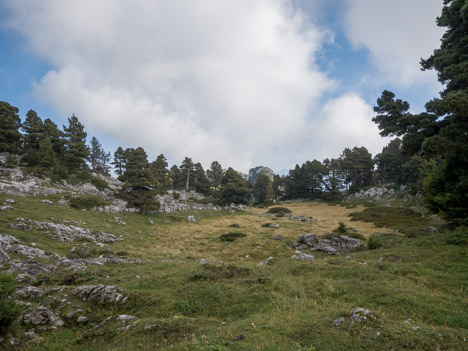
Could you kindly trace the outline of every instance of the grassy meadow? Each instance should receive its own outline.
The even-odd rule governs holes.
[[[35,330],[43,339],[34,344],[21,337],[30,327],[16,323],[10,330],[20,344],[10,349],[32,350],[304,350],[466,350],[468,346],[468,252],[464,233],[458,234],[461,240],[450,241],[448,233],[428,234],[424,228],[439,223],[434,219],[377,207],[329,205],[321,202],[284,203],[295,215],[312,217],[310,222],[266,215],[267,209],[250,208],[242,212],[191,211],[169,214],[142,215],[129,213],[118,215],[126,224],[118,224],[112,215],[41,203],[42,197],[12,197],[16,202],[13,210],[0,212],[0,233],[14,235],[25,245],[35,243],[46,252],[69,256],[73,247],[82,247],[82,242],[57,242],[39,230],[24,232],[9,227],[19,217],[44,221],[74,220],[82,227],[123,236],[124,240],[101,248],[89,243],[92,257],[107,254],[145,260],[146,264],[109,264],[88,267],[84,273],[73,273],[60,266],[50,275],[37,280],[36,286],[43,288],[64,286],[63,291],[50,292],[51,296],[29,301],[35,305],[47,302],[58,311],[66,325],[53,330]],[[291,260],[294,250],[290,245],[302,233],[327,234],[337,228],[341,221],[367,238],[378,237],[378,248],[356,250],[333,257],[314,251],[315,261]],[[86,284],[116,285],[124,290],[129,299],[123,304],[101,306],[75,298],[71,293],[74,288]],[[353,324],[348,317],[355,307],[369,308],[377,318]],[[85,325],[64,317],[71,310],[81,308],[89,319]],[[120,313],[137,317],[125,323],[115,319]],[[268,222],[279,223],[277,230],[261,226]],[[337,327],[332,322],[342,316],[345,320]],[[187,222],[187,215],[195,215],[196,222]],[[222,234],[230,234],[231,241],[221,240]],[[199,259],[209,260],[212,264],[200,265]],[[274,257],[264,266],[257,265],[270,257]],[[283,240],[272,240],[273,235],[280,235]],[[54,203],[60,197],[48,196]],[[60,303],[65,297],[69,303]],[[19,254],[12,257],[25,259]]]

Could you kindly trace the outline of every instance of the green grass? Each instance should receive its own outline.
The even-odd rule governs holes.
[[[244,212],[189,211],[184,213],[143,215],[128,213],[118,215],[128,224],[120,225],[113,220],[114,215],[44,204],[41,196],[27,198],[15,197],[14,210],[1,212],[0,233],[15,235],[25,246],[33,242],[48,252],[70,256],[72,247],[77,247],[75,255],[93,257],[105,252],[145,259],[145,265],[115,264],[88,267],[86,272],[74,273],[59,267],[49,276],[42,276],[35,284],[42,288],[64,286],[63,290],[49,293],[58,300],[50,305],[64,318],[65,325],[55,330],[35,331],[44,339],[35,345],[21,337],[30,327],[15,323],[9,333],[22,343],[16,350],[292,350],[465,350],[468,325],[468,253],[465,230],[431,235],[423,231],[430,223],[429,219],[401,209],[370,207],[352,216],[354,220],[372,221],[380,226],[422,231],[425,235],[409,237],[396,233],[379,235],[380,247],[332,257],[316,252],[313,263],[289,259],[295,250],[287,245],[301,233],[313,231],[320,223],[312,223],[310,228],[282,217],[280,230],[285,239],[282,243],[270,239],[271,233],[260,227],[264,220],[263,215]],[[60,243],[39,230],[24,232],[9,227],[17,217],[46,221],[75,220],[83,227],[124,236],[124,240],[102,249],[90,244],[91,252],[81,249],[83,243]],[[71,291],[81,284],[101,284],[120,286],[129,297],[125,304],[102,306],[73,297]],[[354,307],[370,308],[378,319],[362,323],[350,323],[348,316]],[[62,316],[79,305],[90,321],[86,324],[79,324]],[[130,314],[138,318],[124,324],[114,318],[120,314]],[[232,223],[239,224],[243,232],[225,233]],[[224,233],[239,239],[225,243],[219,239]],[[258,266],[259,262],[270,256],[275,257],[268,266]],[[338,327],[332,325],[333,320],[344,316],[345,322]],[[209,258],[214,264],[198,265],[199,258]],[[187,215],[196,215],[197,223],[186,222]],[[48,297],[30,301],[35,304],[48,302]],[[60,304],[65,294],[71,305]],[[61,196],[49,196],[55,203]],[[25,258],[19,255],[11,255],[13,259]],[[244,335],[242,340],[236,341],[237,335]],[[118,330],[129,324],[129,330]],[[336,209],[329,207],[331,216]],[[4,262],[3,271],[9,267]]]

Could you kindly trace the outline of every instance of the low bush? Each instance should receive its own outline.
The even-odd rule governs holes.
[[[285,207],[271,207],[267,212],[267,213],[272,214],[276,214],[280,212],[283,212],[283,214],[290,213],[292,213],[293,212],[289,209]]]
[[[369,249],[372,250],[378,249],[382,247],[383,247],[384,241],[383,241],[381,236],[373,234],[368,240],[368,242],[367,244]]]
[[[98,190],[102,191],[106,189],[109,189],[109,187],[108,183],[104,180],[96,176],[91,176],[90,179],[90,183],[95,186]]]
[[[240,225],[237,223],[233,223],[229,225],[229,227],[238,228],[240,228]]]
[[[96,207],[104,206],[108,204],[107,202],[94,195],[81,195],[83,196],[69,198],[70,206],[77,209],[90,209]]]
[[[17,318],[19,311],[18,307],[15,302],[12,296],[15,290],[15,282],[14,277],[0,272],[0,336],[5,335],[12,326]]]
[[[219,237],[221,241],[229,242],[233,242],[239,238],[246,237],[246,234],[239,232],[228,232],[230,233],[226,233],[219,236],[221,237]]]

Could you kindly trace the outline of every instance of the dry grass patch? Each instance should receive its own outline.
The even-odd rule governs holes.
[[[349,215],[354,212],[364,211],[365,207],[361,205],[351,209],[338,205],[330,206],[326,203],[320,202],[300,202],[298,203],[287,203],[286,207],[291,210],[294,216],[307,216],[312,218],[317,221],[310,223],[310,226],[303,226],[303,232],[310,231],[319,235],[323,235],[331,232],[339,226],[339,222],[343,222],[348,227],[355,229],[366,237],[368,237],[373,233],[384,233],[389,231],[389,229],[376,227],[373,223],[369,223],[358,221],[351,222],[351,218]],[[259,214],[266,214],[267,210],[255,208],[252,208],[252,212]],[[297,221],[292,221],[284,218],[283,221],[287,221],[297,223]]]

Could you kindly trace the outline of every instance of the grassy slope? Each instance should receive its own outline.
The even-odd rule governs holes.
[[[125,305],[101,307],[70,297],[72,305],[63,309],[62,313],[79,304],[89,319],[88,325],[78,325],[67,319],[65,325],[54,331],[38,332],[45,339],[38,344],[22,344],[25,350],[327,350],[463,350],[467,348],[468,302],[466,296],[468,281],[467,247],[447,245],[441,235],[430,235],[408,238],[398,235],[388,235],[386,248],[353,252],[346,255],[331,257],[317,253],[315,262],[291,261],[293,249],[288,246],[300,233],[311,232],[323,234],[337,227],[339,221],[344,221],[367,236],[374,232],[392,232],[385,228],[376,228],[369,222],[350,222],[349,213],[362,211],[361,207],[349,209],[339,206],[332,207],[317,203],[287,204],[295,215],[306,215],[321,219],[307,227],[297,221],[267,217],[262,213],[203,212],[153,215],[124,214],[120,216],[127,224],[123,225],[113,222],[113,216],[40,203],[41,197],[17,198],[13,211],[0,212],[0,233],[15,235],[24,245],[33,242],[50,253],[69,254],[71,248],[82,243],[61,243],[49,238],[41,231],[23,232],[11,229],[9,225],[18,217],[44,221],[51,217],[82,222],[84,227],[124,236],[124,241],[109,245],[113,253],[127,253],[132,258],[143,258],[148,262],[144,265],[117,265],[89,266],[86,273],[76,274],[76,282],[55,295],[59,300],[77,285],[102,283],[122,287],[130,297]],[[379,319],[352,325],[347,318],[351,310],[357,306],[370,308]],[[124,324],[113,319],[97,327],[106,317],[129,313],[137,317],[128,331],[117,332]],[[41,287],[60,286],[70,272],[58,269],[52,278],[44,278]],[[233,231],[248,235],[233,242],[219,241],[219,235]],[[197,263],[200,258],[210,259],[215,265],[205,269]],[[260,224],[273,221],[280,223],[280,229],[262,228]],[[270,256],[275,257],[269,266],[261,267],[256,264]],[[332,320],[343,316],[347,320],[339,327],[332,326]],[[184,220],[189,213],[200,219],[194,224]],[[279,242],[270,239],[272,234],[281,234],[285,239]],[[23,326],[17,325],[16,332],[21,336]],[[245,337],[239,341],[233,341],[240,333]],[[241,228],[228,227],[237,222]],[[102,249],[95,247],[95,256]],[[152,324],[150,331],[143,328]]]

